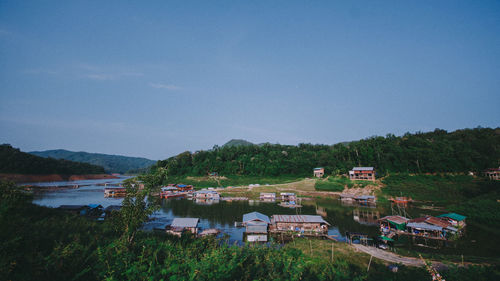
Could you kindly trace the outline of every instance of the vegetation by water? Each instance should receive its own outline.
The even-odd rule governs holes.
[[[346,177],[342,176],[331,176],[325,179],[320,179],[316,181],[315,185],[315,189],[319,191],[326,191],[339,192],[343,191],[346,187],[349,188],[363,188],[369,185],[378,185],[378,182],[366,181],[353,181]]]
[[[185,152],[157,163],[152,169],[167,168],[169,176],[179,176],[183,175],[202,176],[212,172],[217,172],[221,175],[277,176],[282,175],[311,176],[313,167],[324,167],[327,175],[333,175],[344,174],[354,166],[374,166],[379,176],[396,172],[419,173],[482,171],[484,169],[498,166],[500,136],[500,128],[493,129],[487,128],[477,128],[453,131],[449,133],[443,130],[436,129],[434,132],[409,134],[398,137],[390,134],[385,137],[372,137],[358,141],[329,145],[298,144],[298,146],[273,144],[229,146],[220,147],[216,146],[211,150],[207,151]]]
[[[297,240],[283,248],[277,245],[263,246],[231,246],[211,238],[197,239],[187,235],[179,238],[136,231],[148,212],[154,209],[154,202],[146,202],[138,190],[131,189],[131,201],[125,204],[120,214],[114,216],[112,220],[99,223],[85,218],[32,204],[30,196],[11,184],[0,182],[0,237],[1,241],[0,276],[6,280],[188,280],[261,280],[265,279],[292,280],[431,280],[424,268],[411,268],[401,267],[397,273],[393,273],[376,260],[372,261],[370,271],[366,272],[368,256],[350,251],[345,245],[335,243],[337,251],[333,263],[330,258],[328,241],[312,240],[313,252],[308,249],[309,240]],[[466,280],[473,275],[475,280],[494,280],[500,278],[500,267],[480,267],[452,268],[443,274],[451,280]]]
[[[87,174],[101,174],[105,172],[102,167],[86,163],[75,162],[61,159],[45,158],[23,152],[7,144],[0,145],[0,173],[27,174],[33,174],[37,175],[48,174],[76,175]]]
[[[144,158],[115,155],[102,154],[98,153],[76,152],[59,149],[58,150],[36,151],[30,152],[30,154],[46,158],[62,159],[72,161],[86,163],[103,167],[106,173],[119,173],[123,174],[128,173],[147,172],[149,167],[156,163],[155,161]]]
[[[500,197],[500,182],[491,180],[464,175],[415,175],[402,174],[398,175],[392,175],[383,179],[383,182],[386,186],[381,191],[388,196],[408,196],[413,198],[414,200],[425,201],[444,207],[450,211],[453,211],[467,216],[470,221],[484,224],[489,227],[495,229],[500,233],[500,205],[497,201]]]

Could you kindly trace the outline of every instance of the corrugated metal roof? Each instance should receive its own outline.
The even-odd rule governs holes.
[[[318,168],[314,168],[314,170],[320,170],[325,168],[319,167]]]
[[[175,218],[172,223],[171,226],[172,227],[189,228],[193,227],[197,227],[199,220],[198,218]]]
[[[438,226],[444,228],[448,228],[446,227],[452,226],[450,225],[452,224],[447,221],[446,220],[435,217],[428,217],[425,221],[426,223]]]
[[[375,199],[375,196],[365,195],[361,196],[356,196],[355,199],[365,200],[370,199]]]
[[[371,171],[375,169],[372,167],[355,167],[351,170],[356,171]]]
[[[320,216],[318,215],[273,215],[271,219],[275,222],[280,222],[301,223],[324,223],[328,225],[331,225]]]
[[[442,231],[443,228],[438,226],[432,225],[425,223],[408,223],[406,227],[415,228],[426,230],[437,231]]]
[[[293,196],[296,194],[294,193],[280,193],[280,195],[282,195],[283,196],[284,195],[289,196]]]
[[[398,215],[394,216],[387,216],[380,219],[381,220],[387,220],[397,224],[401,224],[406,223],[409,221],[407,218],[401,216],[397,216]]]
[[[461,221],[466,219],[466,216],[460,215],[461,214],[451,213],[447,213],[449,214],[445,214],[437,216],[438,217],[443,217],[450,218],[454,220]]]
[[[257,220],[265,222],[269,224],[271,223],[269,217],[266,215],[262,214],[258,212],[251,212],[253,213],[248,213],[243,215],[243,223],[246,223]]]

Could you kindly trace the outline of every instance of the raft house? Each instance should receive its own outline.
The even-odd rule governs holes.
[[[296,201],[297,198],[295,193],[280,193],[281,200],[284,201]]]
[[[186,197],[187,195],[186,193],[179,191],[179,189],[177,187],[173,186],[166,186],[168,187],[163,187],[161,188],[160,197],[163,198],[167,199],[169,198]]]
[[[104,197],[125,197],[126,195],[126,188],[122,187],[106,187],[104,190]]]
[[[375,181],[375,175],[376,173],[374,168],[372,167],[354,167],[353,169],[349,171],[349,176],[350,180],[366,180]]]
[[[218,200],[220,199],[220,195],[217,191],[213,190],[209,190],[204,189],[204,190],[195,191],[194,196],[196,199],[209,199]]]
[[[268,216],[258,212],[252,212],[243,215],[243,219],[242,224],[245,228],[244,236],[246,241],[251,242],[268,242],[268,237],[267,235],[268,231],[268,227],[271,223],[271,222]]]
[[[259,199],[262,201],[274,202],[276,199],[276,194],[274,193],[260,193]]]
[[[270,232],[290,232],[288,231],[297,232],[306,235],[325,235],[328,231],[328,226],[331,225],[320,216],[316,215],[273,215],[271,218]]]
[[[185,232],[190,232],[195,235],[199,232],[198,231],[199,218],[175,218],[170,225],[165,228],[166,233],[168,233],[179,237]]]

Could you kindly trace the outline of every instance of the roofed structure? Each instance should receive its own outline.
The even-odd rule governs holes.
[[[271,222],[268,216],[258,212],[251,212],[253,213],[248,213],[243,215],[243,223],[246,224],[254,222],[259,222],[263,223],[270,224]]]

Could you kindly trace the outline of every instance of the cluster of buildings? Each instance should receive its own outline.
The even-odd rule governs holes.
[[[386,237],[391,238],[396,235],[406,235],[425,238],[443,240],[448,240],[462,235],[466,225],[465,221],[466,217],[462,215],[454,213],[447,213],[435,217],[433,216],[426,216],[413,219],[409,219],[405,217],[397,215],[388,216],[384,217],[379,220],[380,228],[382,235]]]
[[[364,180],[375,181],[375,177],[376,173],[375,169],[372,167],[354,167],[353,169],[349,171],[349,179],[352,180]],[[325,169],[323,167],[313,168],[313,173],[314,177],[318,177],[319,178],[323,177],[325,173]]]
[[[317,236],[326,235],[328,231],[328,227],[330,224],[318,215],[272,215],[270,219],[268,216],[258,212],[252,212],[243,215],[243,219],[242,224],[245,228],[245,233],[246,241],[253,242],[257,241],[266,242],[268,238],[268,234],[277,233],[297,234],[304,235]]]
[[[86,205],[61,205],[57,208],[60,210],[87,217],[101,221],[108,217],[115,211],[119,211],[122,207],[119,205],[111,205],[105,208],[99,204],[90,204]]]

